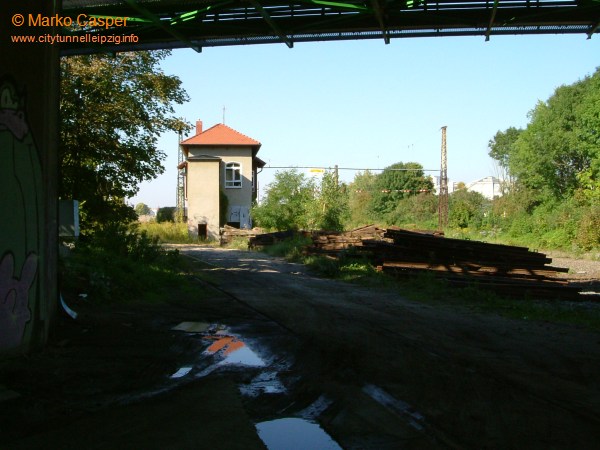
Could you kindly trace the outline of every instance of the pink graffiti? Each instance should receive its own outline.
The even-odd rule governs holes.
[[[0,130],[7,128],[13,135],[17,140],[22,140],[28,131],[28,127],[26,122],[22,111],[20,111],[9,109],[0,109]]]
[[[10,253],[6,253],[0,262],[0,349],[8,349],[16,347],[20,345],[22,341],[26,324],[31,319],[31,313],[28,306],[29,300],[29,290],[33,283],[37,270],[38,261],[36,255],[32,253],[27,258],[23,265],[20,276],[17,278],[14,274],[14,256]]]

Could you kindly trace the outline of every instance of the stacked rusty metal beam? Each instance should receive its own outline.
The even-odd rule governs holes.
[[[323,231],[317,231],[312,233],[313,246],[307,250],[309,253],[336,256],[342,251],[351,247],[362,247],[364,240],[382,240],[385,230],[372,225],[368,225],[353,230],[342,233],[329,232]]]
[[[549,266],[552,260],[542,253],[530,251],[524,247],[495,244],[466,240],[454,239],[403,230],[390,230],[383,234],[387,242],[380,244],[370,243],[374,256],[380,259],[380,270],[400,276],[409,276],[424,272],[431,272],[444,279],[451,285],[462,286],[475,285],[493,290],[507,296],[522,297],[577,299],[579,295],[579,288],[570,286],[567,281],[558,279],[557,275],[562,272],[568,272],[568,269]]]
[[[431,273],[448,281],[450,285],[462,286],[475,285],[485,287],[509,296],[521,297],[526,296],[537,297],[575,299],[579,298],[579,288],[570,285],[567,281],[557,278],[559,273],[568,271],[568,269],[550,266],[552,260],[542,253],[530,251],[524,247],[485,243],[484,242],[447,238],[441,233],[433,231],[411,231],[395,228],[381,229],[371,226],[340,234],[324,233],[313,236],[313,247],[310,252],[334,256],[352,247],[370,260],[379,270],[401,277],[410,277],[422,273]]]
[[[291,231],[283,231],[268,233],[264,233],[258,234],[254,236],[250,236],[248,243],[249,248],[259,248],[267,246],[272,245],[283,240],[291,238],[297,235],[299,233],[289,230]]]
[[[227,244],[232,242],[234,238],[239,237],[250,239],[258,235],[262,235],[264,231],[260,228],[246,229],[241,229],[237,228],[227,225],[220,229],[220,241],[221,245]]]
[[[321,231],[303,234],[312,238],[312,245],[305,252],[334,258],[347,253],[358,254],[368,259],[381,271],[400,277],[413,277],[418,274],[429,273],[445,280],[451,285],[458,286],[475,285],[496,291],[506,296],[521,297],[556,298],[575,300],[580,299],[580,289],[557,277],[561,273],[568,272],[568,269],[550,266],[552,260],[542,253],[531,251],[524,247],[488,243],[477,241],[446,238],[442,232],[406,230],[392,227],[384,229],[369,225],[342,233]],[[249,239],[249,247],[263,247],[295,235],[290,231],[255,235]]]

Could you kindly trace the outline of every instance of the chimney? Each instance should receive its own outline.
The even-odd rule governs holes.
[[[202,122],[201,120],[197,120],[196,123],[196,135],[198,135],[202,133]]]

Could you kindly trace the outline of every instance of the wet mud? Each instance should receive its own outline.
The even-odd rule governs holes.
[[[58,448],[289,449],[570,448],[594,448],[600,436],[600,335],[575,327],[500,318],[459,309],[411,302],[394,293],[315,278],[302,267],[256,253],[186,246],[179,250],[198,261],[198,289],[211,293],[200,301],[165,299],[165,303],[105,308],[80,300],[68,303],[78,314],[77,320],[63,314],[54,341],[44,352],[0,362],[0,448]]]

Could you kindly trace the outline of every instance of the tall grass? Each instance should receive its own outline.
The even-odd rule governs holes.
[[[156,300],[164,297],[165,291],[178,286],[181,281],[180,272],[181,260],[177,250],[165,250],[160,246],[156,237],[151,237],[145,232],[123,225],[116,225],[81,237],[72,250],[61,258],[59,271],[61,287],[61,291],[68,298],[85,294],[89,300],[98,303],[106,303]]]
[[[197,239],[189,236],[187,225],[186,223],[162,222],[163,223],[151,222],[139,224],[139,230],[144,231],[150,236],[158,238],[161,243],[198,243]]]

